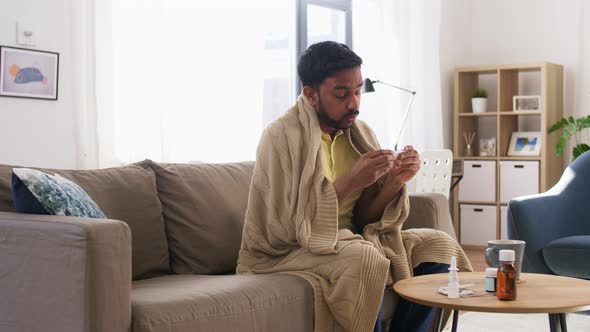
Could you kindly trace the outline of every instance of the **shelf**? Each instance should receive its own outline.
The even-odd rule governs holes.
[[[498,159],[501,161],[507,160],[522,161],[539,161],[543,158],[540,156],[503,156]]]
[[[453,158],[460,160],[490,160],[494,161],[498,159],[498,157],[496,156],[458,156]]]
[[[489,205],[493,206],[494,205],[498,205],[498,202],[490,202],[472,201],[458,201],[459,204],[463,204],[480,205]]]
[[[552,64],[548,62],[542,62],[540,63],[519,64],[513,65],[503,65],[499,66],[499,70],[513,70],[522,72],[531,71],[540,71],[548,65]]]
[[[523,116],[536,115],[540,115],[543,113],[540,111],[521,111],[517,112],[511,111],[503,111],[505,112],[500,112],[500,115],[504,115]]]
[[[501,206],[507,206],[508,204],[508,202],[499,201],[497,202],[489,202],[471,201],[458,201],[458,204],[480,205],[487,205],[492,206],[496,205]]]
[[[539,161],[543,158],[540,156],[500,156],[502,157],[494,156],[455,156],[454,159],[457,160],[490,160],[494,161],[498,160],[503,161]]]
[[[499,114],[496,112],[484,112],[480,113],[464,112],[466,113],[461,113],[460,112],[459,117],[475,117],[496,116]]]
[[[460,73],[469,73],[486,74],[490,74],[497,73],[498,71],[498,66],[479,66],[477,67],[465,67],[457,68],[456,71]]]
[[[555,156],[554,147],[559,141],[559,135],[548,135],[547,130],[551,124],[560,120],[563,115],[563,95],[564,69],[562,65],[545,62],[534,62],[522,64],[488,65],[456,68],[454,74],[453,149],[457,161],[475,165],[480,164],[479,170],[463,171],[464,177],[453,194],[453,218],[457,236],[464,247],[477,247],[477,244],[486,245],[479,235],[484,234],[486,238],[502,238],[505,226],[502,213],[508,204],[507,200],[517,194],[506,192],[508,173],[504,173],[509,164],[522,165],[527,172],[523,178],[516,178],[518,183],[509,182],[510,186],[528,182],[538,185],[537,192],[544,192],[551,188],[561,177],[563,170],[563,157]],[[513,132],[532,131],[540,132],[542,145],[540,155],[536,156],[507,156]],[[466,232],[462,228],[460,204],[481,205],[484,211],[493,210],[496,215],[491,217],[487,228],[477,229],[473,233],[469,223],[465,224]],[[540,110],[514,111],[514,96],[533,96],[541,96]],[[473,113],[471,97],[477,88],[487,89],[488,93],[487,112]],[[496,138],[496,156],[479,156],[479,142],[481,138]],[[474,156],[466,156],[465,133],[475,133],[476,137],[472,144]],[[485,176],[479,175],[484,168],[487,172]],[[495,181],[486,181],[495,174]],[[493,188],[495,196],[489,193]],[[477,201],[485,198],[489,201]],[[469,220],[470,216],[464,216]]]
[[[516,64],[502,65],[488,65],[478,66],[462,67],[456,68],[456,72],[471,73],[475,72],[478,73],[492,73],[500,71],[508,70],[523,71],[521,72],[532,71],[540,71],[550,66],[562,66],[553,63],[547,62],[537,62],[533,63]]]

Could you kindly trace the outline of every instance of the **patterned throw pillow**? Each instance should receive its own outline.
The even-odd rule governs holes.
[[[75,183],[58,175],[50,175],[40,171],[26,168],[14,168],[12,172],[12,189],[14,204],[17,212],[27,213],[57,215],[96,218],[106,218],[104,213],[84,190]]]

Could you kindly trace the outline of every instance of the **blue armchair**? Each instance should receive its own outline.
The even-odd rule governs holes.
[[[545,193],[512,199],[508,206],[508,238],[526,241],[526,248],[523,261],[522,271],[535,273],[554,274],[586,279],[590,279],[590,152],[586,152],[569,165],[556,185]]]

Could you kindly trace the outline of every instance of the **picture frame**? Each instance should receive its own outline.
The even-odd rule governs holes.
[[[496,156],[496,137],[493,137],[489,138],[480,138],[479,141],[479,156]]]
[[[513,98],[513,112],[533,112],[541,110],[541,99],[539,95],[514,95]]]
[[[59,64],[59,53],[53,52],[19,48],[0,45],[0,97],[15,97],[54,100],[58,100]]]
[[[542,144],[542,139],[541,132],[513,132],[511,138],[509,146],[507,156],[539,156]]]

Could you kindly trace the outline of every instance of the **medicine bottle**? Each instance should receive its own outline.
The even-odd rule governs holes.
[[[492,293],[496,292],[497,274],[498,270],[497,268],[488,267],[485,271],[485,290],[488,292]]]
[[[515,254],[515,250],[500,250],[499,255],[499,260],[500,262],[497,274],[497,286],[496,295],[499,300],[515,300],[517,295],[516,282]]]

